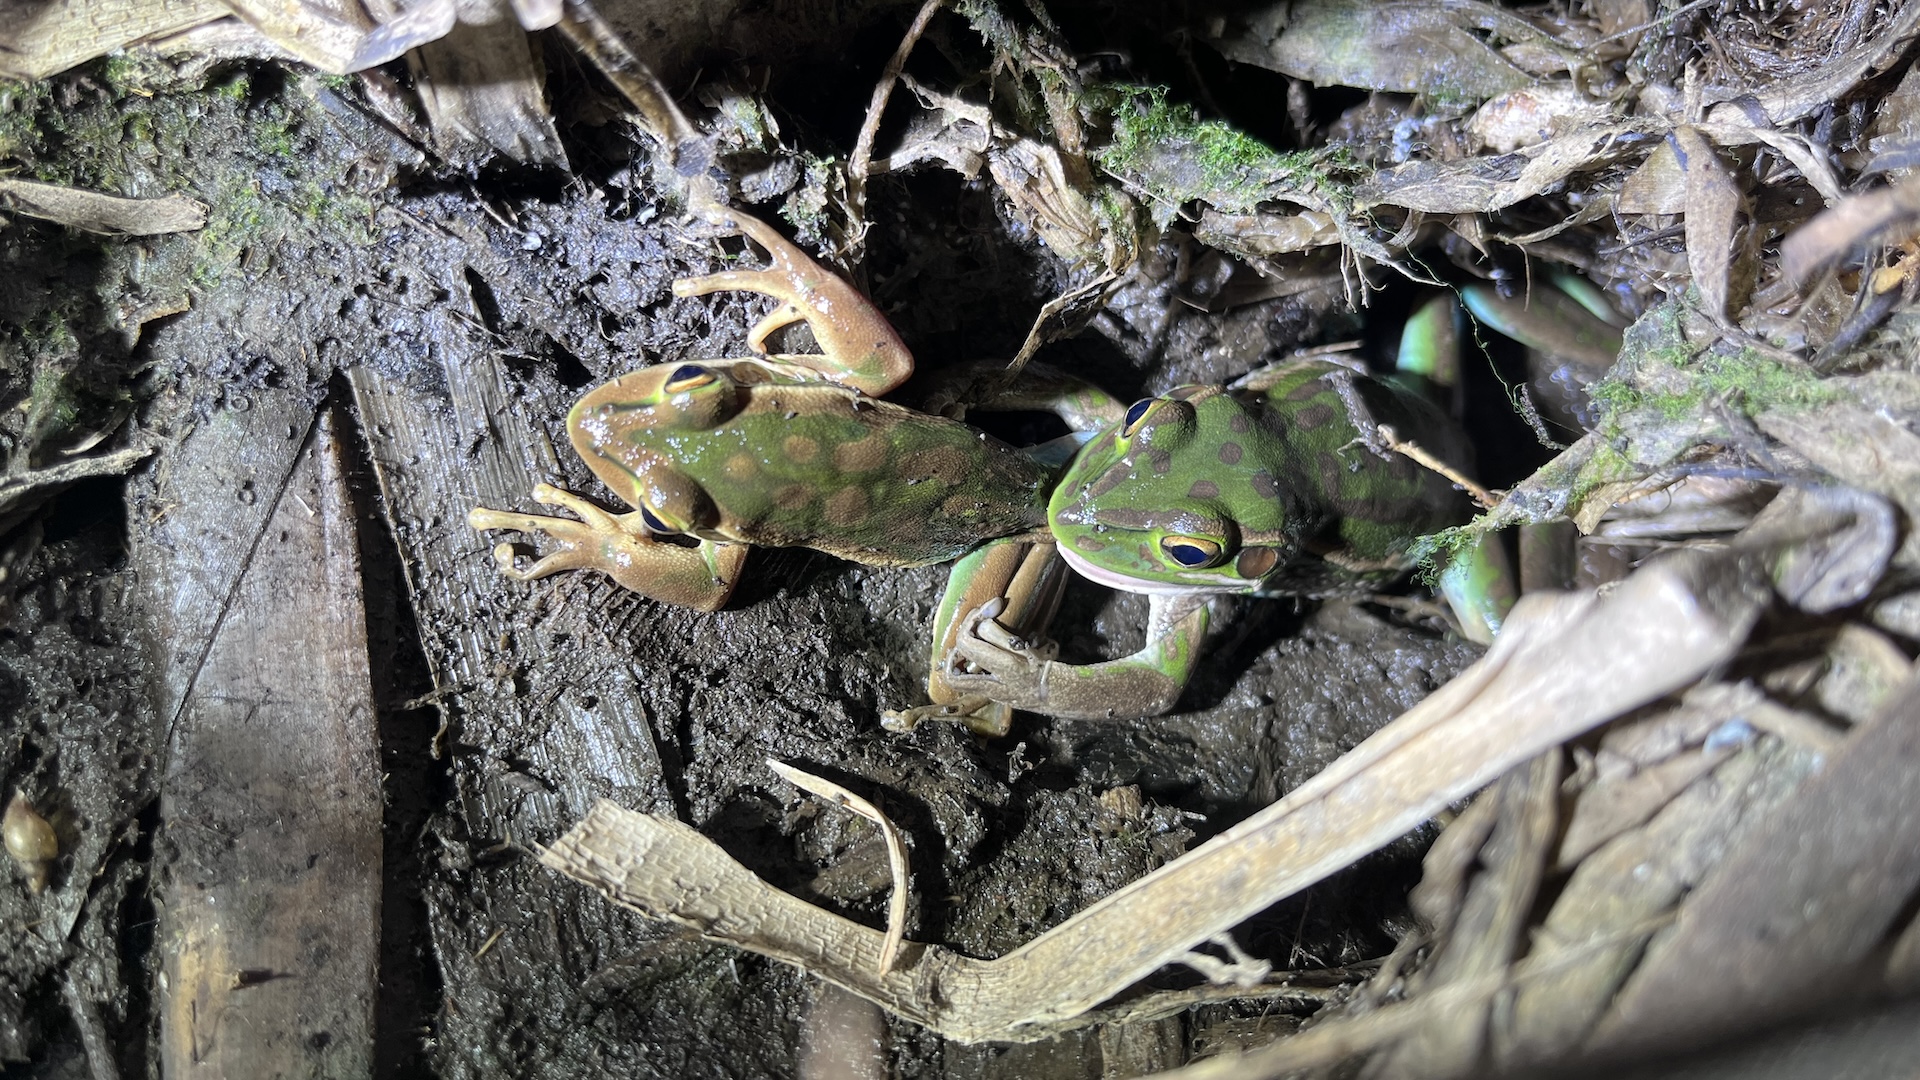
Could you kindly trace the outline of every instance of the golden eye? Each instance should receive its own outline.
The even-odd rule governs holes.
[[[1157,399],[1150,398],[1139,400],[1129,407],[1126,413],[1120,433],[1122,437],[1130,437],[1136,433]]]
[[[1221,557],[1222,547],[1218,542],[1204,538],[1188,536],[1168,536],[1161,539],[1160,546],[1166,555],[1183,568],[1195,569],[1209,567]]]
[[[690,391],[714,383],[717,379],[717,375],[706,367],[695,364],[683,364],[676,368],[663,385],[663,392],[669,395]]]

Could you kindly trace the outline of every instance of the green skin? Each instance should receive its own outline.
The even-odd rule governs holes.
[[[571,509],[581,520],[474,509],[473,527],[544,532],[558,548],[523,569],[507,544],[495,550],[503,572],[523,581],[570,569],[599,569],[635,592],[711,611],[730,595],[748,546],[806,546],[867,564],[911,566],[959,558],[937,618],[929,706],[888,716],[889,726],[905,729],[927,715],[956,716],[983,733],[1004,734],[1014,707],[1065,717],[1137,717],[1171,709],[1196,664],[1212,598],[1227,594],[1319,596],[1360,593],[1405,571],[1415,539],[1463,519],[1468,503],[1446,480],[1387,449],[1375,432],[1380,423],[1444,458],[1458,459],[1458,433],[1420,397],[1327,361],[1298,361],[1257,372],[1232,389],[1187,386],[1130,408],[1078,382],[1035,380],[988,403],[988,407],[1051,407],[1090,437],[1062,470],[1043,449],[1018,450],[959,422],[871,398],[903,380],[912,362],[877,310],[761,223],[738,216],[726,222],[768,249],[774,267],[675,283],[683,295],[746,287],[783,301],[748,339],[761,352],[770,329],[805,318],[824,353],[658,366],[639,370],[592,391],[573,408],[567,426],[577,450],[597,475],[635,510],[619,516],[543,484],[534,499]],[[1135,655],[1095,665],[1060,664],[1038,638],[1059,594],[1054,545],[1076,571],[1103,584],[1152,596],[1147,645]]]

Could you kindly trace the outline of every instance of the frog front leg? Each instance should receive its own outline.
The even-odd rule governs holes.
[[[748,546],[703,540],[684,544],[656,538],[643,522],[641,510],[617,516],[565,490],[543,483],[532,489],[535,502],[558,506],[576,513],[580,520],[481,508],[470,510],[468,523],[477,530],[502,529],[544,533],[559,546],[523,569],[519,566],[512,545],[502,543],[494,549],[495,560],[504,575],[518,581],[531,581],[567,570],[590,569],[602,571],[625,588],[658,600],[707,611],[718,610],[733,592]]]
[[[1012,707],[990,695],[953,686],[959,639],[969,631],[978,613],[985,610],[1004,627],[1037,644],[1028,647],[1039,658],[1052,659],[1053,647],[1041,639],[1059,604],[1068,572],[1052,543],[1028,538],[1014,538],[989,543],[958,560],[950,572],[947,588],[935,615],[927,689],[932,704],[884,713],[881,723],[891,731],[910,731],[925,719],[955,720],[987,738],[1003,736],[1011,729]]]
[[[1173,708],[1191,675],[1210,621],[1210,595],[1190,594],[1151,594],[1146,646],[1129,657],[1088,665],[1066,664],[1051,658],[1050,649],[1037,647],[1028,637],[1011,631],[995,619],[999,609],[989,604],[969,616],[957,637],[955,652],[980,670],[971,672],[948,669],[944,679],[956,692],[981,695],[1015,708],[1056,716],[1086,719],[1135,718],[1162,714]]]

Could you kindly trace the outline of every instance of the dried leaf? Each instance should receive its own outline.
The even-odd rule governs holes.
[[[385,19],[362,39],[345,66],[346,71],[360,71],[398,59],[411,50],[443,38],[452,30],[456,22],[457,9],[456,0],[418,0],[410,6],[386,11],[380,9],[391,5],[368,4],[369,12]]]
[[[1852,402],[1838,402],[1815,409],[1798,410],[1780,409],[1761,413],[1754,420],[1763,431],[1782,442],[1843,483],[1884,496],[1898,505],[1909,522],[1920,521],[1920,437],[1881,413]],[[1920,533],[1910,533],[1902,551],[1905,562],[1920,561]]]
[[[1507,156],[1470,158],[1453,162],[1418,161],[1381,171],[1355,188],[1355,198],[1365,204],[1387,204],[1435,213],[1491,213],[1548,190],[1580,171],[1595,169],[1639,152],[1645,136],[1665,130],[1662,122],[1637,121],[1571,133]]]
[[[563,15],[563,0],[511,0],[512,9],[522,29],[531,32],[551,28],[559,23]]]
[[[1758,143],[1768,146],[1790,162],[1829,205],[1838,202],[1843,196],[1840,182],[1829,162],[1827,148],[1815,148],[1804,136],[1753,123],[1743,111],[1730,104],[1722,104],[1711,111],[1709,121],[1695,125],[1699,131],[1721,146],[1732,147]]]
[[[1269,213],[1227,214],[1206,208],[1194,228],[1195,240],[1204,245],[1253,256],[1276,256],[1339,243],[1341,234],[1336,221],[1329,215],[1315,211],[1287,214]]]
[[[1663,142],[1623,181],[1615,202],[1616,209],[1622,214],[1679,214],[1685,210],[1685,179],[1671,145]]]
[[[1891,506],[1884,499],[1854,488],[1798,486],[1783,491],[1756,519],[1748,537],[1765,539],[1779,549],[1772,568],[1777,590],[1784,600],[1811,614],[1823,614],[1856,604],[1867,597],[1884,575],[1900,534]]]
[[[1774,125],[1785,126],[1810,116],[1847,96],[1860,82],[1897,61],[1920,30],[1920,5],[1906,5],[1891,23],[1852,48],[1812,70],[1755,88],[1737,87],[1720,88],[1710,100],[1716,102],[1753,97]]]
[[[1868,174],[1894,172],[1898,179],[1920,164],[1920,68],[1910,68],[1895,89],[1880,101],[1874,121],[1867,131],[1867,147],[1873,159],[1862,172]]]
[[[350,64],[355,71],[405,54],[431,130],[434,149],[445,161],[463,168],[477,167],[497,155],[522,164],[567,167],[567,157],[546,103],[545,74],[535,61],[526,32],[512,18],[506,0],[443,0],[398,10],[390,0],[369,0],[368,9],[378,18],[394,17],[369,35]]]
[[[131,448],[97,456],[77,458],[44,468],[14,473],[0,480],[0,535],[10,531],[41,507],[49,499],[80,481],[94,477],[124,474],[153,453],[153,448]]]
[[[1607,103],[1594,101],[1567,79],[1543,83],[1506,93],[1485,102],[1467,122],[1466,131],[1480,143],[1496,153],[1507,153],[1544,142],[1557,135],[1568,134],[1586,126],[1606,124],[1612,115]]]
[[[1920,677],[1914,677],[1779,807],[1741,835],[1737,846],[1687,898],[1674,929],[1649,951],[1595,1036],[1596,1049],[1646,1048],[1681,1039],[1696,1046],[1705,1035],[1750,1027],[1776,1011],[1804,1005],[1808,989],[1858,977],[1857,969],[1897,926],[1920,880],[1920,787],[1913,783],[1914,762],[1920,758]]]
[[[179,194],[157,198],[129,199],[86,190],[27,181],[0,178],[0,204],[17,213],[92,232],[114,235],[151,235],[198,230],[204,226],[209,212],[206,204]]]
[[[231,9],[270,40],[306,62],[329,74],[347,74],[352,61],[373,29],[359,5],[307,3],[302,0],[225,0]]]
[[[1514,37],[1540,38],[1537,30],[1497,9],[1467,0],[1442,5],[1424,2],[1369,3],[1364,0],[1326,0],[1311,4],[1277,4],[1248,17],[1245,25],[1209,42],[1226,57],[1325,85],[1330,84],[1425,95],[1441,103],[1477,102],[1529,85],[1532,80],[1465,27],[1495,24]]]
[[[1692,125],[1681,125],[1670,136],[1669,143],[1685,178],[1686,202],[1685,233],[1688,260],[1694,283],[1702,296],[1704,311],[1720,325],[1727,325],[1731,295],[1734,234],[1743,199],[1741,190],[1707,138]]]
[[[1092,190],[1091,178],[1084,174],[1084,167],[1049,145],[1025,138],[1003,144],[988,153],[988,165],[995,182],[1055,254],[1072,263],[1102,264],[1104,231],[1102,220],[1085,193]]]
[[[1891,234],[1911,232],[1920,222],[1920,177],[1895,186],[1846,197],[1793,231],[1781,245],[1781,270],[1790,279],[1803,285],[1847,255],[1872,242],[1895,239]]]
[[[871,802],[835,782],[773,759],[768,759],[767,764],[778,775],[800,789],[857,814],[873,823],[880,831],[887,847],[892,884],[886,933],[877,961],[877,975],[883,979],[891,970],[900,945],[904,941],[905,925],[909,904],[909,864],[904,838],[894,824]]]

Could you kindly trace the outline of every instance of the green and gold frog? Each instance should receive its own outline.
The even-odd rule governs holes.
[[[548,484],[534,488],[534,501],[570,510],[578,519],[475,508],[472,527],[545,533],[554,548],[525,567],[506,543],[494,550],[502,572],[524,582],[569,569],[599,569],[627,588],[662,601],[713,611],[727,602],[750,546],[805,546],[870,565],[913,566],[958,559],[936,618],[928,706],[889,715],[889,726],[908,727],[927,715],[950,715],[989,735],[1006,732],[1013,708],[1069,717],[1141,717],[1170,710],[1194,669],[1209,623],[1210,601],[1227,594],[1322,596],[1367,592],[1409,569],[1418,537],[1463,520],[1469,504],[1452,483],[1387,447],[1380,424],[1444,457],[1458,452],[1460,437],[1448,420],[1418,395],[1333,361],[1295,360],[1258,371],[1228,387],[1184,386],[1128,406],[1082,383],[1057,376],[1028,379],[971,407],[1052,408],[1078,433],[1065,443],[1017,449],[959,421],[880,400],[912,371],[911,355],[876,307],[761,221],[733,211],[718,221],[766,251],[770,265],[675,282],[677,296],[747,289],[779,304],[749,332],[750,358],[657,364],[593,389],[571,409],[566,427],[581,458],[633,510],[617,515]],[[1146,645],[1132,656],[1084,666],[1059,662],[1043,638],[1063,581],[1062,562],[1093,581],[1151,597]],[[770,354],[768,335],[798,320],[810,326],[820,353]]]

